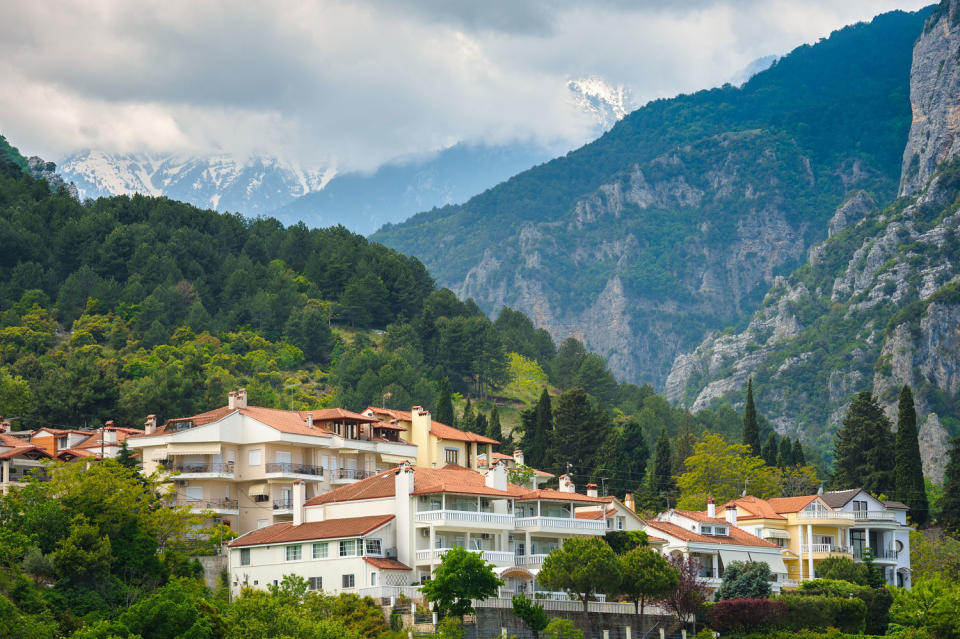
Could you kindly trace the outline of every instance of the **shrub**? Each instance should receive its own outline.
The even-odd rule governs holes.
[[[544,636],[548,639],[583,639],[583,632],[574,625],[572,621],[561,618],[552,618],[550,622],[544,630]]]
[[[769,565],[763,562],[748,562],[734,561],[725,567],[722,584],[716,593],[716,600],[737,599],[756,599],[769,597],[771,593],[770,579],[773,577]]]
[[[777,627],[783,625],[787,615],[787,606],[784,602],[761,598],[756,599],[728,599],[720,601],[710,606],[707,615],[710,624],[713,629],[722,632],[734,630],[746,632]]]
[[[870,634],[882,635],[886,633],[889,619],[889,610],[894,598],[886,588],[872,588],[868,586],[858,585],[844,580],[816,579],[801,583],[798,595],[814,595],[845,598],[855,597],[863,601],[866,607],[865,624],[865,633]]]
[[[805,629],[822,630],[832,627],[837,628],[844,632],[858,634],[862,632],[865,624],[866,606],[862,600],[818,595],[786,594],[778,599],[787,606],[786,626],[794,630],[801,630]]]

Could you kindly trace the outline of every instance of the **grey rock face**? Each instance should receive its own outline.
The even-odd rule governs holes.
[[[949,0],[934,13],[914,49],[910,85],[910,91],[913,116],[908,142],[904,151],[900,195],[911,195],[917,193],[939,165],[957,155],[960,145],[955,142],[960,125],[960,68],[955,59],[960,37],[960,8],[956,0]]]

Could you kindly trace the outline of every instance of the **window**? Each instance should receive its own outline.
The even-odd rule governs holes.
[[[519,556],[524,556],[525,554],[525,542],[518,542],[517,541],[516,546],[515,554]]]
[[[269,519],[258,519],[257,522],[257,529],[266,527],[269,523]]]
[[[903,552],[904,546],[903,542],[900,540],[896,540],[895,543],[895,549],[897,553]]]
[[[611,529],[612,529],[612,524],[613,520],[611,519],[607,519],[606,522],[606,526],[608,530]]]
[[[343,574],[342,577],[342,588],[355,588],[355,574]]]
[[[722,526],[718,526],[714,528],[714,535],[719,535],[724,536],[728,534],[727,528]]]
[[[370,572],[370,581],[369,585],[372,587],[377,585],[377,573],[375,572]]]
[[[441,497],[438,493],[433,495],[421,495],[418,499],[418,511],[433,511],[442,509],[442,504]]]
[[[865,500],[855,500],[853,503],[853,508],[854,512],[866,512],[868,509],[868,502]]]
[[[290,464],[292,460],[292,455],[290,451],[275,451],[275,462],[279,463],[283,463]]]
[[[713,535],[713,527],[711,526],[702,525],[701,528],[701,534],[706,535]]]
[[[459,451],[455,448],[445,448],[445,462],[448,464],[452,464],[459,465],[458,457]]]
[[[312,559],[324,559],[328,558],[328,542],[322,542],[320,543],[314,543],[312,546]]]
[[[285,553],[286,561],[297,561],[301,559],[301,554],[302,546],[298,545],[293,545],[291,546],[286,546]]]
[[[339,542],[339,556],[343,557],[348,556],[355,556],[357,553],[357,540],[350,539],[352,540],[344,540]]]
[[[322,590],[322,577],[310,577],[308,580],[308,590]]]
[[[186,499],[189,501],[201,501],[203,498],[203,486],[188,486],[185,491],[186,495]]]
[[[619,530],[623,530],[625,526],[625,519],[622,517],[617,517],[617,529]]]
[[[250,565],[250,560],[251,550],[248,548],[242,548],[240,551],[240,565],[245,566]]]
[[[254,449],[249,451],[248,456],[248,466],[259,466],[261,463],[261,449]]]
[[[365,543],[365,554],[369,556],[378,556],[382,555],[382,543],[381,539],[377,538],[378,539],[367,539]]]

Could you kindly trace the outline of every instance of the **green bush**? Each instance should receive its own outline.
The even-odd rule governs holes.
[[[544,636],[548,639],[583,639],[583,632],[579,629],[569,620],[561,618],[552,618],[550,622],[544,630]]]
[[[792,630],[823,630],[832,627],[844,632],[856,634],[863,632],[866,615],[866,605],[862,600],[818,595],[788,594],[779,596],[779,600],[787,605],[785,625]]]

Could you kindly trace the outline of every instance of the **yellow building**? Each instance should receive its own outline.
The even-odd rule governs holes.
[[[483,455],[485,460],[493,459],[493,446],[501,443],[493,439],[481,435],[460,430],[433,420],[429,411],[416,405],[410,412],[383,408],[368,407],[363,414],[403,428],[399,439],[417,446],[417,466],[429,468],[441,468],[449,464],[454,464],[476,470],[480,467],[478,456]]]

